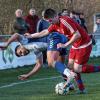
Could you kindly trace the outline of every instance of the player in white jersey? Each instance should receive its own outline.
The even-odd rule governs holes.
[[[43,41],[43,39],[33,39],[27,38],[24,36],[17,33],[15,33],[15,34],[10,37],[12,38],[9,38],[7,42],[2,46],[0,46],[1,49],[4,50],[9,46],[12,42],[17,41],[19,42],[19,44],[15,49],[15,53],[17,57],[28,55],[32,50],[36,56],[36,64],[32,71],[27,74],[20,76],[20,78],[18,78],[22,80],[25,79],[34,74],[40,69],[43,64],[43,62],[42,51],[46,51],[47,47],[47,41]],[[31,39],[31,43],[30,41]]]

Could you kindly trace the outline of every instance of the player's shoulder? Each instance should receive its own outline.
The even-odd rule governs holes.
[[[61,22],[66,21],[71,21],[73,19],[68,16],[61,16],[60,18]]]

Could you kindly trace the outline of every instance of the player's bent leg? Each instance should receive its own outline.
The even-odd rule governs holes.
[[[68,83],[73,79],[75,74],[73,74],[73,72],[68,69],[65,65],[65,64],[57,60],[59,59],[57,59],[59,56],[59,52],[57,51],[47,51],[47,55],[48,63],[49,66],[53,66],[53,68],[54,68],[60,73],[63,75],[65,80],[68,80]]]
[[[76,82],[80,92],[81,90],[83,92],[85,89],[83,82],[81,78],[80,72],[79,69],[78,70],[76,66],[74,71],[74,65],[73,63],[73,70],[76,74],[75,79]],[[71,47],[69,55],[69,59],[74,59],[74,63],[76,62],[82,63],[81,62],[82,59],[80,58],[79,57],[80,52],[78,52],[80,51],[72,48]],[[80,57],[82,57],[83,53],[82,51],[82,55],[81,53]],[[76,53],[77,53],[77,54],[76,55]],[[70,63],[70,65],[71,65],[71,64]],[[75,71],[76,71],[77,72],[75,72]]]
[[[74,71],[78,73],[81,73],[82,71],[82,65],[75,63],[74,64]]]
[[[73,70],[74,60],[75,59],[69,59],[68,64],[68,68],[72,70]]]
[[[21,34],[16,33],[15,34],[11,36],[8,40],[6,44],[7,46],[13,42],[16,41],[18,41],[21,36],[19,35]]]
[[[58,60],[59,56],[59,52],[57,51],[47,51],[47,56],[48,66],[50,66],[54,67],[54,62]]]
[[[11,43],[19,39],[20,37],[21,36],[17,33],[15,33],[15,34],[11,36],[3,46],[0,46],[1,49],[3,50],[7,48]]]
[[[47,51],[48,49],[47,54],[48,63],[51,67],[52,65],[54,69],[55,68],[60,74],[64,76],[64,78],[67,78],[64,80],[68,81],[66,82],[67,84],[70,83],[71,80],[73,79],[72,76],[69,75],[71,75],[70,71],[71,70],[67,68],[65,64],[58,60],[58,58],[61,53],[61,48],[58,49],[57,46],[58,43],[65,43],[66,41],[66,37],[62,36],[61,35],[57,33],[53,33],[50,38],[49,41],[50,39],[48,47]]]
[[[75,63],[74,64],[74,70],[77,74],[77,76],[75,78],[76,81],[79,89],[80,90],[76,93],[79,94],[85,94],[86,92],[83,82],[81,78],[81,74],[80,74],[82,70],[82,65]]]

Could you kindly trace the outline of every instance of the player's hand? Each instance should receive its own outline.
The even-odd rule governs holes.
[[[25,33],[24,36],[28,38],[32,38],[31,34],[29,33]]]
[[[61,43],[58,43],[57,46],[57,48],[65,48],[65,45]]]
[[[25,80],[29,77],[28,76],[27,74],[25,74],[18,76],[18,79],[21,80]]]
[[[30,33],[25,33],[24,36],[32,35]]]

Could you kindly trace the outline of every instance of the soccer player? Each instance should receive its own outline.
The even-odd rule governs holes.
[[[96,72],[100,71],[100,66],[94,67],[96,66],[86,65],[86,64],[89,58],[92,48],[92,42],[90,37],[82,27],[70,18],[67,15],[66,17],[64,16],[59,17],[56,12],[55,10],[51,9],[46,9],[44,14],[44,18],[50,22],[51,22],[52,25],[47,29],[42,31],[43,32],[33,34],[31,35],[27,35],[26,33],[27,37],[31,37],[36,38],[42,37],[49,34],[50,33],[57,31],[58,32],[65,35],[65,36],[69,38],[69,41],[63,44],[62,43],[58,43],[57,48],[57,49],[61,48],[65,48],[69,46],[70,45],[72,45],[72,48],[70,49],[69,56],[68,67],[78,74],[77,75],[75,78],[78,84],[79,89],[79,93],[85,93],[85,89],[83,83],[81,79],[80,73],[82,72],[84,73],[89,72],[87,73],[92,72]],[[48,64],[53,66],[60,72],[67,76],[66,71],[67,73],[66,68],[64,64],[56,60],[59,54],[59,53],[56,49],[56,51],[54,50],[50,50],[52,51],[47,51]],[[55,42],[57,42],[56,40]],[[60,66],[62,67],[59,67]]]
[[[22,80],[26,79],[32,75],[34,75],[37,71],[38,73],[38,70],[42,67],[43,63],[42,51],[46,51],[47,49],[47,41],[43,41],[43,38],[42,40],[40,39],[32,39],[24,38],[26,37],[17,33],[16,32],[13,36],[12,34],[12,37],[8,39],[8,41],[2,46],[0,46],[1,49],[4,50],[9,46],[12,42],[17,41],[19,42],[19,44],[15,49],[15,53],[17,57],[19,57],[27,55],[32,51],[33,51],[36,56],[36,63],[32,71],[31,71],[27,74],[25,74],[21,76],[20,77],[21,81]]]

